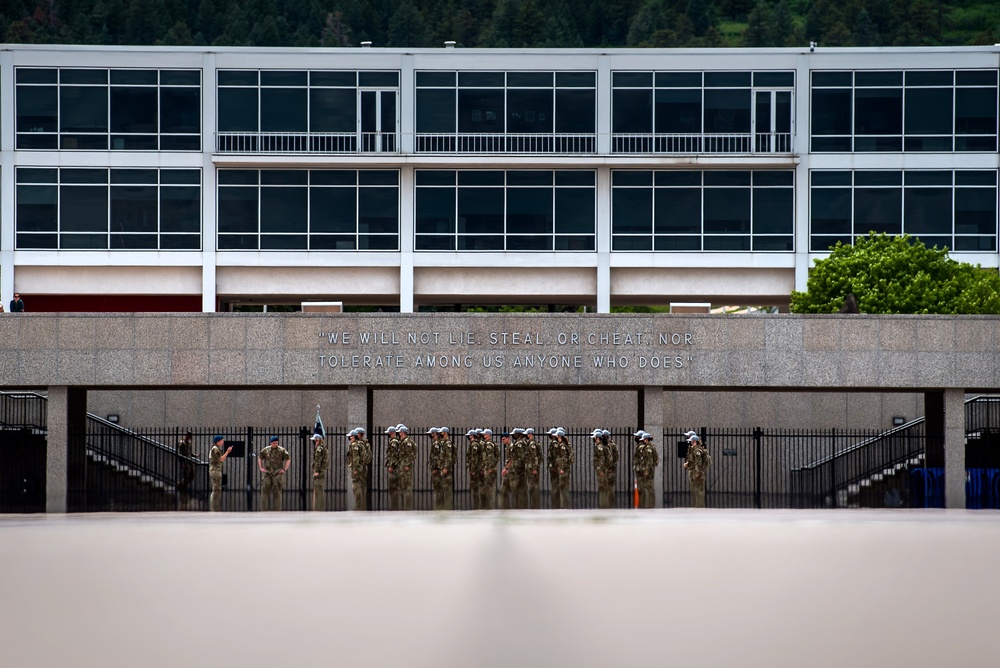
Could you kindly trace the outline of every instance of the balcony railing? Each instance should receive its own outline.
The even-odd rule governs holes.
[[[333,133],[263,132],[218,132],[216,136],[216,152],[221,153],[285,153],[326,154],[394,153],[399,151],[398,139],[395,133]]]
[[[792,153],[792,133],[741,133],[713,134],[700,133],[688,134],[617,133],[612,135],[612,152],[618,154],[655,154],[662,155],[719,154],[740,155]]]
[[[415,152],[420,153],[454,154],[460,153],[521,154],[593,154],[597,151],[595,134],[469,134],[465,133],[451,134],[415,134]]]
[[[396,133],[220,132],[216,134],[216,152],[232,154],[363,154],[400,153],[400,137]],[[611,135],[611,152],[615,154],[642,155],[731,155],[790,154],[792,150],[792,133],[679,134],[619,133]],[[418,133],[413,136],[413,151],[420,154],[502,154],[525,155],[595,155],[598,151],[598,134],[516,134]]]

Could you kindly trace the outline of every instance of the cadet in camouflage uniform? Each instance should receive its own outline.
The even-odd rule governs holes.
[[[615,499],[617,479],[617,473],[620,454],[619,447],[611,437],[610,432],[606,429],[602,431],[602,441],[608,449],[609,455],[609,474],[608,479],[610,499],[610,503],[609,507],[615,507]]]
[[[431,479],[433,494],[433,510],[452,510],[454,451],[450,440],[446,439],[439,428],[433,426],[428,432],[431,438],[431,444],[428,458],[431,474]]]
[[[466,465],[469,478],[469,487],[471,498],[471,509],[474,510],[482,509],[480,493],[482,477],[482,448],[474,429],[470,429],[466,434],[468,442],[466,452]]]
[[[412,510],[413,500],[413,469],[415,465],[417,454],[417,446],[409,436],[408,429],[404,424],[397,425],[397,430],[400,435],[399,452],[397,459],[399,470],[399,493],[402,504],[402,510]]]
[[[696,432],[690,431],[685,433],[688,438],[689,445],[683,468],[687,470],[691,486],[692,502],[694,507],[702,508],[706,507],[705,488],[707,470],[712,464],[711,457]]]
[[[441,483],[444,496],[444,510],[454,510],[454,467],[457,461],[457,448],[452,441],[450,437],[450,431],[448,427],[440,427],[438,437],[441,448],[443,453],[441,461],[443,465],[441,475]]]
[[[210,507],[210,511],[216,512],[221,511],[221,505],[222,483],[223,472],[222,465],[232,450],[232,446],[228,446],[224,452],[222,449],[225,445],[224,437],[220,435],[216,435],[213,439],[213,446],[211,449],[209,457],[209,475],[211,484]]]
[[[507,478],[509,489],[509,496],[513,497],[511,505],[506,506],[520,509],[527,508],[528,500],[525,476],[526,442],[524,428],[515,428],[511,433],[513,441],[509,448],[504,468],[502,472]]]
[[[325,444],[322,434],[317,432],[313,434],[311,438],[315,446],[312,465],[313,475],[313,511],[325,511],[326,507],[325,486],[326,476],[330,462],[329,451]]]
[[[191,431],[187,431],[182,439],[177,443],[176,450],[178,457],[179,478],[176,484],[178,495],[178,510],[190,510],[190,492],[195,474],[194,465],[191,460],[193,456],[192,439],[193,435]]]
[[[263,448],[258,458],[258,467],[263,476],[261,488],[261,511],[280,511],[282,507],[282,498],[284,475],[290,465],[290,455],[287,450],[280,446],[278,436],[272,436],[267,447]]]
[[[611,487],[609,480],[614,471],[612,465],[613,455],[603,436],[603,431],[598,428],[591,434],[594,442],[593,467],[596,475],[599,495],[599,508],[612,508],[612,501]]]
[[[535,509],[540,508],[540,477],[543,455],[541,445],[535,440],[534,429],[529,427],[525,431],[525,449],[524,470],[525,488],[527,499],[525,507]]]
[[[390,510],[399,510],[401,507],[401,499],[399,493],[399,466],[398,462],[399,452],[399,439],[396,426],[391,426],[387,428],[385,433],[389,435],[389,442],[386,449],[385,466],[387,470],[388,486],[390,506]]]
[[[489,429],[484,429],[483,439],[481,443],[481,481],[477,491],[480,497],[480,507],[484,509],[495,509],[496,491],[497,465],[500,459],[500,450],[498,445],[493,439],[493,432]]]
[[[354,510],[359,511],[367,510],[367,499],[369,468],[372,456],[370,446],[367,440],[363,438],[364,428],[356,428],[348,434],[349,441],[347,457],[347,462],[350,472],[355,503]]]
[[[572,447],[567,439],[565,430],[561,427],[549,429],[550,442],[548,447],[547,458],[549,468],[551,492],[551,508],[556,509],[567,509],[571,507],[569,494],[570,488],[571,471],[575,456]]]
[[[635,435],[637,444],[634,455],[633,464],[639,495],[639,508],[655,508],[655,497],[654,486],[656,469],[659,465],[659,455],[658,450],[652,442],[652,435],[640,429]]]

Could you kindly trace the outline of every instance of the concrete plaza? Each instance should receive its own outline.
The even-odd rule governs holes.
[[[996,578],[996,558],[1000,551],[1000,514],[990,511],[669,511],[429,513],[53,515],[0,517],[0,612],[4,665],[22,667],[61,666],[291,666],[613,666],[996,666],[995,627],[1000,615],[1000,578]]]

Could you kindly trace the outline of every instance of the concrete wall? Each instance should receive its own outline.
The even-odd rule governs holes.
[[[578,428],[637,426],[636,391],[554,390],[375,390],[372,409],[374,425],[404,422],[412,425],[559,426]],[[875,429],[891,427],[894,415],[910,420],[923,415],[923,395],[911,393],[743,392],[672,391],[664,393],[664,427],[757,427],[815,429]],[[118,414],[123,425],[138,427],[300,426],[312,424],[316,405],[320,403],[325,424],[332,428],[348,427],[346,390],[181,390],[91,391],[88,396],[88,410],[98,415]]]

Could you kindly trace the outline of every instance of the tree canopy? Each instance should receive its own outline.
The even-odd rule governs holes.
[[[994,0],[317,0],[80,0],[58,3],[53,0],[0,0],[0,39],[7,43],[316,47],[357,46],[368,39],[377,47],[433,47],[451,39],[465,47],[759,47],[804,46],[813,40],[821,46],[900,46],[990,44],[1000,42],[1000,4]]]
[[[826,259],[817,260],[809,276],[805,292],[793,292],[791,296],[791,311],[795,313],[833,313],[841,309],[850,294],[854,294],[860,313],[900,314],[1000,314],[1000,274],[995,270],[956,261],[948,257],[947,249],[927,248],[921,241],[908,236],[894,237],[883,234],[872,234],[865,238],[858,238],[854,246],[838,243]]]

